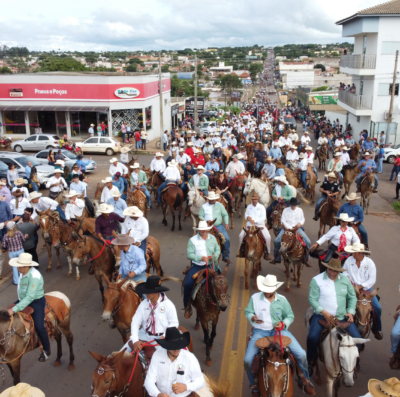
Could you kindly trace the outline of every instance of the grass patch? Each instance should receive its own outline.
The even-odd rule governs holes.
[[[392,207],[396,212],[400,213],[400,201],[395,202],[393,205],[392,203]]]

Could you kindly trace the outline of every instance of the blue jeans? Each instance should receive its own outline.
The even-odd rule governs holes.
[[[9,259],[16,258],[18,258],[20,254],[24,253],[25,252],[24,249],[21,250],[13,252],[8,251],[9,257]],[[13,271],[13,282],[14,284],[18,284],[19,276],[18,268],[16,267],[12,267]]]
[[[224,236],[226,241],[224,245],[225,250],[221,250],[223,259],[229,259],[230,253],[230,238],[224,225],[222,224],[219,225],[215,227],[219,230],[217,231],[221,232]]]
[[[313,166],[313,169],[315,174],[317,178],[318,181],[318,173],[315,166]]]
[[[359,224],[358,227],[359,232],[362,238],[368,246],[368,235],[366,231],[366,230],[362,224]]]
[[[393,179],[393,175],[395,180],[397,176],[400,171],[400,166],[393,166],[390,178],[390,181],[394,180]]]
[[[166,151],[167,149],[167,143],[163,143],[163,150]]]
[[[361,178],[364,177],[365,174],[361,175],[360,173],[359,177],[358,175],[356,179],[357,188],[360,188]],[[378,187],[378,179],[376,175],[377,174],[374,174],[375,182],[375,189],[379,188]]]
[[[255,355],[259,352],[259,348],[255,345],[257,340],[264,337],[273,337],[275,334],[275,330],[263,330],[254,328],[253,333],[248,345],[245,356],[244,361],[244,366],[249,380],[250,386],[254,386],[254,375],[251,370],[252,369],[252,365]],[[284,329],[280,332],[282,336],[286,336],[291,338],[292,342],[288,347],[296,359],[302,371],[307,379],[309,380],[308,368],[306,356],[306,352],[304,350],[292,334],[288,331]]]
[[[198,190],[204,194],[204,196],[207,196],[208,194],[208,190],[204,189],[206,190]]]
[[[188,188],[188,183],[184,182],[181,184],[181,188],[184,193]]]
[[[318,211],[323,200],[324,200],[328,197],[327,196],[326,194],[322,194],[318,201],[317,202],[315,209],[315,216],[317,215]]]
[[[39,191],[39,187],[37,183],[31,180],[30,179],[30,183],[32,187],[33,192],[34,191],[37,192]]]
[[[382,308],[377,298],[377,296],[376,296],[371,300],[371,304],[374,310],[376,317],[376,321],[374,324],[374,329],[375,327],[377,331],[382,331],[382,324],[381,320]],[[372,292],[372,288],[368,290],[371,292]]]
[[[128,183],[125,177],[121,176],[120,178],[121,178],[124,184],[124,191],[128,191]]]
[[[246,170],[246,164],[244,160],[240,159],[238,160],[241,161],[245,167]],[[220,169],[223,169],[222,164],[221,165],[222,168]]]
[[[255,168],[256,173],[260,168],[261,167],[264,165],[260,162],[257,162]]]
[[[275,260],[279,261],[281,260],[281,256],[279,252],[281,242],[283,234],[284,234],[284,230],[282,227],[274,241],[274,254]],[[302,226],[298,230],[298,234],[301,235],[305,243],[308,250],[310,249],[311,245],[311,241],[306,234]],[[306,261],[310,258],[305,258]]]
[[[192,263],[191,267],[188,272],[185,279],[184,290],[184,295],[183,299],[184,307],[186,308],[188,304],[190,297],[190,296],[195,280],[191,278],[194,274],[201,270],[205,269],[205,266],[202,266]]]
[[[307,338],[307,360],[310,366],[317,358],[317,350],[319,342],[319,338],[321,333],[323,329],[323,326],[319,324],[319,320],[324,318],[322,314],[315,314],[312,318],[310,327]],[[356,326],[353,321],[346,330],[353,338],[361,338],[360,334]]]
[[[122,143],[125,143],[126,139],[125,140],[126,134],[127,133],[122,133]]]
[[[137,149],[141,148],[141,140],[139,141],[135,141],[136,143],[136,149]]]
[[[60,205],[59,204],[57,208],[56,209],[56,210],[59,214],[62,221],[66,222],[65,214]]]
[[[399,316],[393,328],[390,336],[391,340],[391,353],[395,353],[397,349],[400,339],[400,316]]]
[[[157,201],[160,205],[162,203],[161,200],[161,193],[164,188],[167,187],[168,183],[173,183],[173,181],[164,181],[159,187],[157,190]]]
[[[381,158],[379,158],[377,162],[377,172],[380,173],[382,172],[383,168],[383,157]]]
[[[307,189],[307,184],[306,179],[307,175],[307,171],[301,171],[301,176],[303,187],[306,191]]]

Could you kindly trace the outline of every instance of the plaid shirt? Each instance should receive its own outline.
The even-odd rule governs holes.
[[[3,249],[7,249],[11,252],[16,252],[22,250],[23,250],[23,243],[25,240],[25,236],[19,231],[17,232],[16,232],[13,238],[10,237],[6,235],[4,236],[2,244]]]

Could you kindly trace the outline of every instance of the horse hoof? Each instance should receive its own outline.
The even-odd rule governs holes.
[[[46,268],[46,272],[51,272],[52,268],[51,270],[51,266],[50,268]]]
[[[61,362],[59,361],[55,361],[54,363],[54,367],[58,367],[61,366]]]
[[[61,265],[60,265],[56,267],[56,270],[61,270]]]
[[[67,275],[68,277],[72,276],[72,273],[70,271]]]
[[[297,287],[300,288],[301,288],[301,283],[297,283]]]
[[[75,366],[72,364],[71,363],[68,367],[68,371],[71,371],[75,369]]]
[[[194,329],[196,330],[194,331],[198,331],[200,328],[200,326],[199,325],[195,325]]]
[[[206,360],[206,366],[210,366],[208,367],[212,366],[212,360]]]
[[[80,276],[78,276],[77,278],[76,276],[76,281],[79,281],[80,280]]]
[[[285,290],[285,292],[290,292],[290,287],[286,287]]]

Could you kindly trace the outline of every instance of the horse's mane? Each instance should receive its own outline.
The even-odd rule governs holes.
[[[6,322],[10,321],[10,316],[7,310],[5,310],[1,309],[0,312],[0,322],[1,322],[8,321]]]
[[[100,243],[103,245],[104,245],[104,243],[101,239],[96,236],[91,235],[87,235],[85,236],[91,238]]]
[[[230,383],[228,382],[217,382],[214,376],[204,376],[207,384],[211,392],[214,397],[227,397],[231,394],[229,393]]]
[[[133,355],[126,351],[125,351],[122,357],[122,359],[135,359],[136,355]],[[119,351],[113,351],[106,359],[113,358],[118,354],[121,352]]]
[[[276,341],[275,343],[271,342],[269,346],[267,347],[267,351],[268,350],[275,353],[281,353],[281,347]]]

